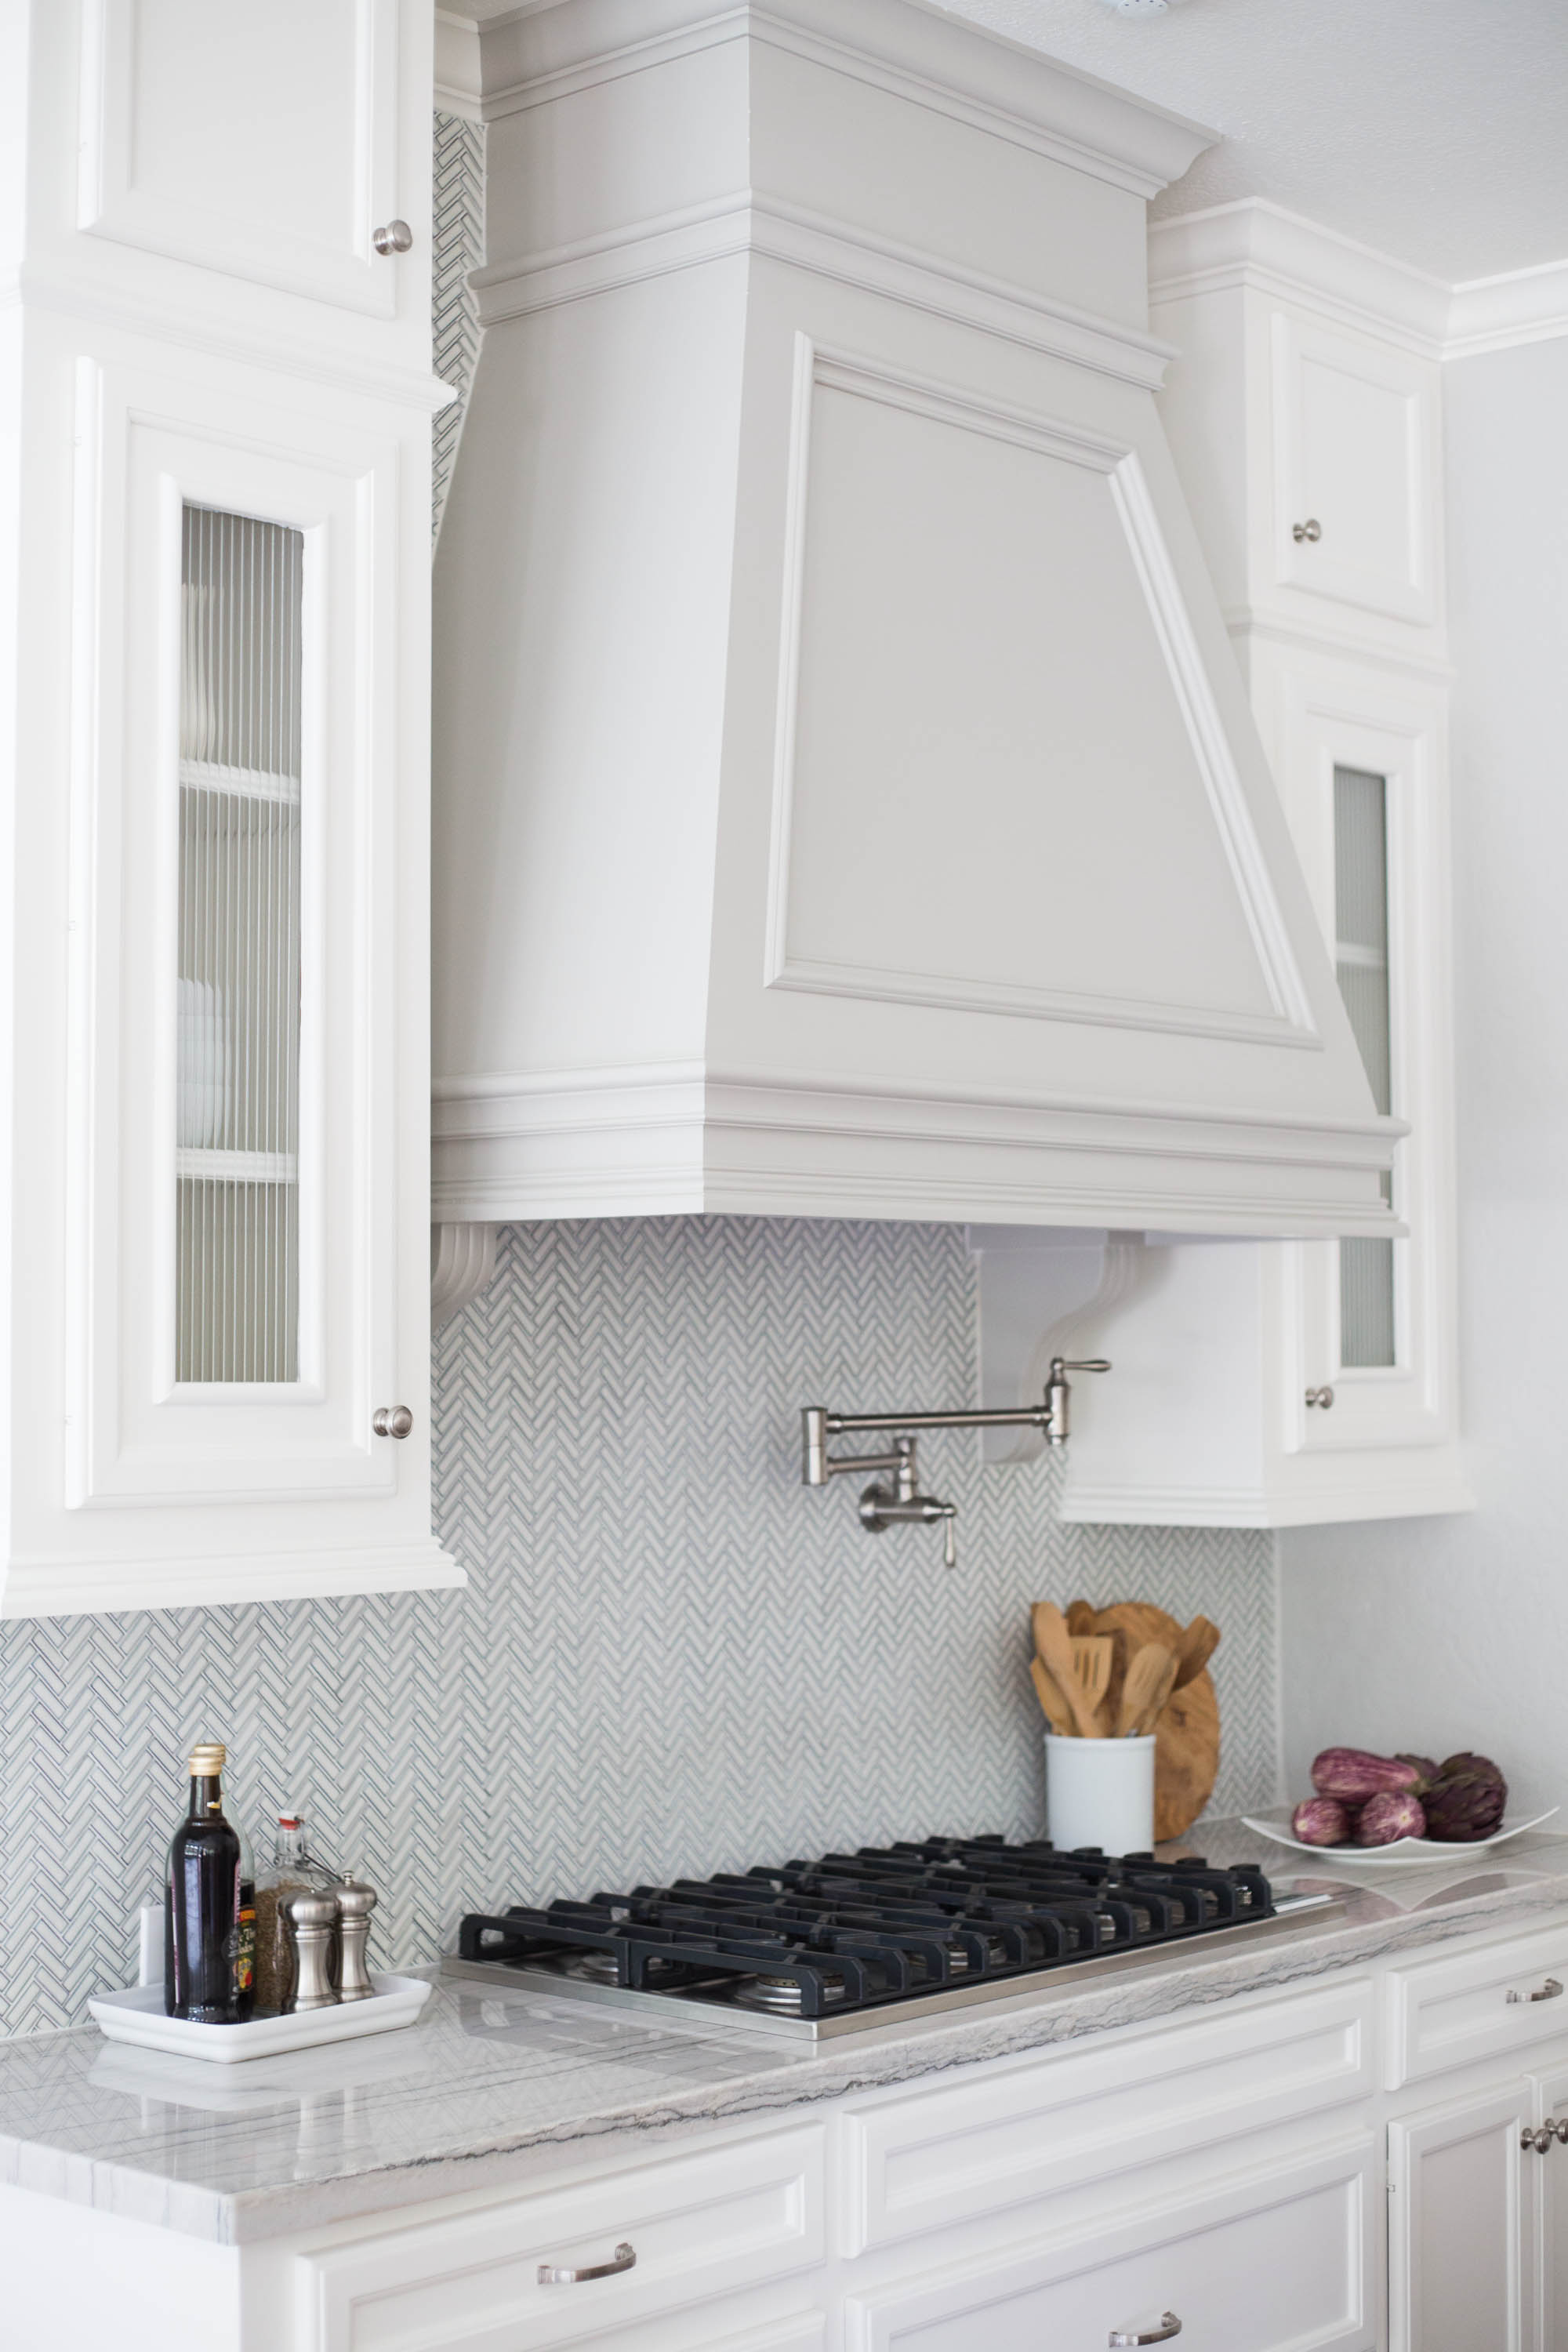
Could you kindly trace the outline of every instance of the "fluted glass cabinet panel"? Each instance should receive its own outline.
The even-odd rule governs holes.
[[[1334,779],[1335,962],[1337,977],[1377,1108],[1385,1115],[1392,1110],[1392,1014],[1390,983],[1386,779],[1376,773],[1336,764]],[[1390,1240],[1357,1238],[1340,1243],[1341,1361],[1347,1368],[1387,1368],[1396,1362],[1395,1252]],[[1392,1179],[1383,1177],[1384,1197],[1392,1200]]]
[[[175,1181],[176,1379],[182,1382],[291,1381],[299,1376],[299,1160],[301,884],[300,786],[303,536],[297,529],[187,504],[183,516]]]

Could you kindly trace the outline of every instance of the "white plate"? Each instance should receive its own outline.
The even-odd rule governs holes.
[[[301,2013],[265,2017],[233,2025],[196,2023],[165,2015],[162,1984],[115,1991],[89,2000],[89,2011],[106,2037],[169,2053],[220,2063],[233,2063],[414,2024],[433,1987],[427,1979],[393,1975],[374,1976],[374,1994],[363,2000]]]
[[[1246,1826],[1270,1841],[1315,1862],[1332,1861],[1371,1867],[1458,1865],[1552,1820],[1561,1808],[1554,1807],[1540,1816],[1521,1821],[1505,1816],[1502,1827],[1488,1838],[1468,1842],[1443,1842],[1406,1837],[1381,1846],[1362,1847],[1352,1844],[1331,1846],[1309,1845],[1296,1839],[1286,1822],[1243,1816]]]

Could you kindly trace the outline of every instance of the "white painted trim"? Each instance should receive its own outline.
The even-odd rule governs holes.
[[[1439,656],[1426,654],[1415,640],[1390,645],[1354,633],[1352,628],[1337,629],[1307,616],[1281,621],[1278,615],[1250,605],[1225,607],[1222,616],[1232,637],[1248,644],[1256,642],[1352,659],[1380,671],[1392,671],[1425,684],[1447,684],[1456,675],[1453,664]]]
[[[1464,1514],[1477,1507],[1474,1492],[1454,1475],[1434,1475],[1419,1461],[1399,1479],[1372,1476],[1332,1483],[1317,1478],[1289,1493],[1267,1486],[1225,1488],[1079,1487],[1069,1479],[1057,1516],[1067,1524],[1278,1528],[1375,1519]]]
[[[347,347],[340,355],[285,331],[247,332],[216,307],[207,311],[142,292],[121,299],[64,272],[53,275],[29,265],[13,284],[13,299],[34,313],[44,312],[135,334],[164,349],[191,351],[261,368],[272,376],[331,385],[394,405],[436,414],[461,396],[431,373],[383,362],[374,353],[358,357]],[[0,309],[7,307],[0,284]]]
[[[704,0],[577,0],[577,5],[509,18],[481,28],[487,120],[514,113],[742,38],[766,43],[1146,198],[1182,175],[1215,138],[1204,127],[919,0],[751,0],[717,7]]]
[[[785,588],[763,986],[807,992],[1020,1016],[1321,1050],[1321,1043],[1249,812],[1136,452],[1065,423],[979,399],[970,392],[821,346],[796,333],[785,550]],[[958,975],[800,958],[788,950],[788,914],[795,787],[795,748],[812,404],[819,385],[1088,469],[1106,478],[1270,999],[1270,1013],[1011,984]]]
[[[1444,358],[1458,359],[1568,335],[1568,262],[1567,258],[1528,268],[1461,283],[1453,287]]]
[[[157,1608],[220,1605],[347,1593],[461,1588],[468,1584],[467,1571],[431,1536],[334,1551],[291,1549],[276,1554],[203,1553],[185,1559],[165,1556],[155,1565],[141,1555],[63,1559],[58,1555],[13,1554],[5,1569],[0,1618],[103,1614]]]
[[[481,40],[479,24],[458,13],[437,6],[435,11],[435,105],[437,110],[477,122],[483,121]]]
[[[518,1079],[446,1080],[437,1088],[433,1117],[434,1215],[447,1222],[715,1211],[973,1221],[977,1207],[1005,1222],[1276,1235],[1394,1231],[1387,1211],[1369,1199],[1368,1173],[1388,1160],[1397,1122],[1321,1129],[1306,1123],[1137,1105],[1050,1105],[949,1091],[923,1096],[885,1087],[697,1073],[689,1064],[658,1071],[579,1071]]]
[[[1150,294],[1153,304],[1238,286],[1304,306],[1430,359],[1447,361],[1568,334],[1568,258],[1451,285],[1263,200],[1252,199],[1156,221],[1150,227]]]
[[[1151,304],[1239,285],[1304,304],[1361,331],[1369,331],[1431,358],[1438,358],[1447,326],[1449,289],[1444,283],[1306,218],[1258,198],[1152,222],[1149,237]]]
[[[757,254],[1083,366],[1147,389],[1160,389],[1175,346],[1141,330],[1086,311],[1034,290],[875,234],[857,225],[744,188],[696,205],[563,246],[489,263],[471,277],[483,327],[746,252]]]
[[[500,1227],[496,1224],[469,1222],[433,1224],[431,1230],[431,1329],[439,1329],[487,1287],[495,1276]]]

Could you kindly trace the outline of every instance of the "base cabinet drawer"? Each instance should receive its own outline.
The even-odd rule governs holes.
[[[1364,1979],[1176,2027],[1112,2049],[1064,2049],[968,2082],[917,2090],[851,2111],[846,2117],[846,2251],[854,2254],[1161,2162],[1179,2164],[1197,2150],[1365,2098],[1375,2089],[1374,1985]]]
[[[1386,2087],[1394,2089],[1479,2060],[1518,2058],[1526,2063],[1535,2045],[1568,2037],[1568,1922],[1555,1928],[1483,1946],[1391,1972],[1387,1979]]]
[[[845,2352],[1094,2352],[1115,2344],[1165,2340],[1202,2352],[1371,2352],[1376,2342],[1373,2260],[1373,2140],[1369,2134],[1312,2161],[1258,2175],[1221,2194],[1184,2206],[1168,2206],[1093,2240],[1074,2239],[928,2276],[922,2284],[849,2299]]]
[[[299,2352],[534,2352],[534,2347],[605,2344],[619,2352],[664,2352],[663,2314],[685,2313],[668,2338],[668,2352],[708,2344],[710,2331],[690,2306],[739,2295],[820,2264],[825,2255],[825,2133],[816,2126],[687,2156],[672,2154],[629,2171],[296,2257],[295,2324]],[[783,2352],[814,2345],[806,2318],[783,2337]],[[749,2336],[731,2330],[734,2344],[750,2352]]]

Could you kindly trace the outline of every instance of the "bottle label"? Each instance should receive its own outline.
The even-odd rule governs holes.
[[[240,1909],[227,1941],[227,1955],[232,1961],[236,1991],[242,1993],[249,1991],[254,1986],[257,1932],[255,1909],[247,1906]]]

